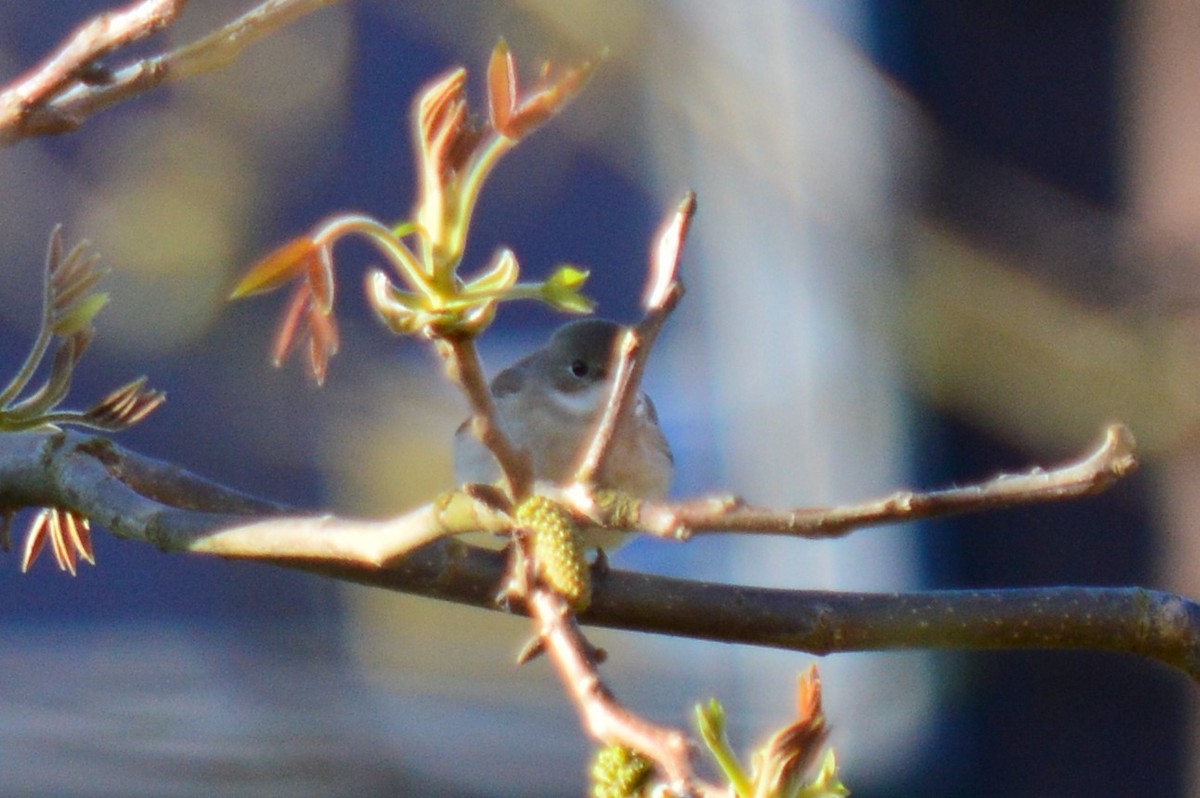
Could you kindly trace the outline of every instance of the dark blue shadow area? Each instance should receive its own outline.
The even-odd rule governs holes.
[[[977,175],[945,163],[988,163],[1021,173],[1112,212],[1121,194],[1118,102],[1121,5],[1115,2],[985,3],[905,2],[871,2],[875,26],[871,51],[879,66],[915,98],[953,154],[932,153],[930,161],[942,165],[926,175],[917,214],[989,242],[985,219],[1021,218],[1017,209],[978,209]],[[1131,657],[1063,652],[957,655],[956,683],[945,687],[938,713],[945,749],[933,750],[910,785],[893,785],[879,795],[976,796],[1136,794],[1148,790],[1164,797],[1185,795],[1188,682],[1180,675]],[[1069,585],[1153,585],[1159,543],[1154,528],[1152,474],[1139,474],[1103,495],[1079,501],[923,523],[923,559],[929,587],[952,588]],[[929,487],[962,484],[1006,470],[1022,470],[1045,456],[1016,449],[956,416],[925,406],[916,413],[916,484]],[[1089,260],[1088,274],[1034,276],[1075,286],[1092,286],[1087,300],[1113,296],[1112,284],[1121,285],[1115,254]],[[1009,232],[1019,249],[1024,234],[1016,227]]]
[[[1114,2],[1082,3],[1065,0],[1043,3],[1003,3],[893,2],[878,0],[871,4],[876,34],[873,53],[879,66],[904,86],[945,133],[970,145],[988,158],[1017,167],[1100,204],[1111,205],[1120,197],[1115,158],[1119,144],[1117,111],[1120,4]]]

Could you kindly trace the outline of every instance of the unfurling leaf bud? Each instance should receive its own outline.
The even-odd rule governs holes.
[[[273,290],[310,271],[312,260],[317,256],[314,240],[306,235],[295,238],[280,246],[254,264],[243,277],[231,292],[230,299],[238,299]]]
[[[367,274],[365,284],[368,301],[378,316],[390,330],[399,334],[410,334],[416,332],[422,324],[424,315],[405,301],[404,295],[395,288],[386,274],[377,268]]]
[[[574,313],[590,313],[594,308],[594,303],[579,292],[589,275],[588,271],[567,265],[559,268],[542,284],[540,292],[543,300],[549,304],[561,310]]]
[[[70,336],[88,329],[98,313],[109,302],[109,295],[105,293],[96,293],[88,296],[79,301],[67,312],[55,320],[51,328],[53,333],[62,336]]]

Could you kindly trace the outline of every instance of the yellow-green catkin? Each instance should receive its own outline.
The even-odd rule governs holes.
[[[592,788],[591,792],[592,798],[634,798],[642,794],[641,790],[649,778],[652,768],[649,762],[633,750],[617,744],[611,744],[598,749],[593,759],[591,769]]]
[[[546,584],[567,599],[576,611],[585,610],[591,600],[591,580],[583,540],[569,512],[551,499],[541,496],[533,496],[519,506],[516,515],[518,523],[532,534],[532,551],[537,573]]]

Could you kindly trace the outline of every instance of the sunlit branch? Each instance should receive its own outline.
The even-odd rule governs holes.
[[[456,337],[438,341],[438,350],[445,362],[448,374],[462,389],[471,406],[473,432],[494,455],[509,486],[509,495],[518,503],[528,495],[532,486],[532,470],[528,454],[515,450],[497,421],[496,410],[473,340],[466,337]]]
[[[863,527],[1077,498],[1101,492],[1137,468],[1132,432],[1119,423],[1106,428],[1102,440],[1092,452],[1076,461],[1050,469],[1038,467],[1022,473],[1002,474],[978,484],[926,492],[901,491],[880,499],[830,508],[802,508],[783,510],[748,506],[733,497],[713,497],[673,503],[642,501],[636,523],[628,526],[661,536],[684,539],[694,533],[738,531],[819,539],[839,537]]]
[[[238,559],[256,559],[352,581],[492,609],[496,592],[507,576],[505,555],[441,539],[407,552],[403,545],[473,528],[503,531],[505,518],[468,498],[446,499],[388,521],[358,522],[327,517],[290,517],[287,508],[211,483],[171,464],[145,458],[103,439],[67,430],[0,435],[0,507],[55,506],[70,508],[120,537],[150,543],[168,551],[200,551]],[[1042,649],[1074,648],[1135,653],[1179,669],[1200,682],[1200,606],[1181,596],[1138,588],[1089,588],[1075,587],[884,594],[789,591],[714,584],[614,571],[595,581],[591,606],[580,618],[582,623],[819,653],[909,648]]]
[[[593,648],[583,635],[568,604],[560,595],[542,588],[533,588],[526,602],[530,613],[538,623],[540,641],[579,710],[584,726],[592,737],[606,743],[616,743],[637,751],[656,763],[665,776],[675,795],[717,795],[716,788],[701,783],[693,772],[687,736],[680,730],[656,725],[625,709],[615,698],[600,677]]]
[[[650,261],[646,295],[643,300],[645,313],[643,320],[631,330],[625,333],[618,348],[617,360],[608,401],[576,469],[575,481],[582,485],[591,484],[602,470],[617,429],[625,422],[635,403],[646,361],[662,326],[683,295],[683,287],[677,276],[680,252],[696,207],[696,195],[689,191],[665,222],[657,237]]]

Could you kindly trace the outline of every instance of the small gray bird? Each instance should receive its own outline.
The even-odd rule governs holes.
[[[516,449],[526,451],[531,456],[534,479],[559,483],[569,479],[609,395],[615,347],[624,328],[611,321],[592,318],[563,324],[547,344],[498,374],[490,384],[500,425]],[[673,474],[673,458],[649,397],[640,392],[633,414],[614,436],[611,451],[602,471],[597,476],[597,487],[618,489],[638,497],[660,499],[666,496]],[[458,484],[495,482],[501,475],[496,460],[464,423],[455,435],[455,478]]]

